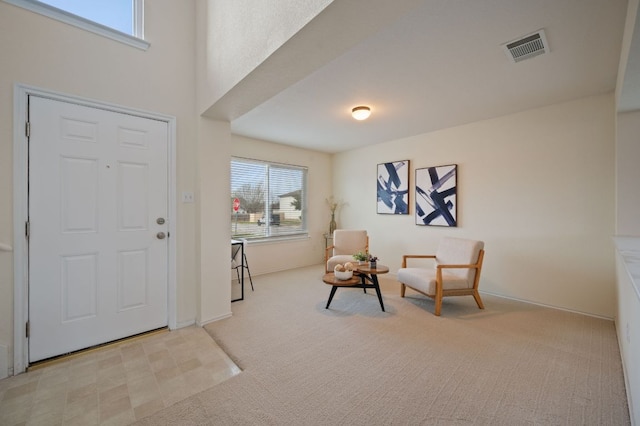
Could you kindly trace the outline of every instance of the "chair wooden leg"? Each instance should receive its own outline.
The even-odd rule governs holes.
[[[401,291],[400,296],[404,298],[405,297],[406,285],[402,283],[401,284]]]
[[[435,299],[435,310],[434,315],[439,316],[440,316],[441,312],[442,302],[442,296],[437,296]]]
[[[484,306],[479,294],[476,290],[473,294],[473,296],[479,308],[480,309],[484,309]]]

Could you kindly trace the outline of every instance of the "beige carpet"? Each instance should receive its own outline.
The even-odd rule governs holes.
[[[331,288],[321,282],[322,266],[254,277],[255,292],[245,292],[246,299],[232,304],[233,317],[206,326],[206,330],[244,371],[225,382],[191,397],[144,420],[139,424],[291,425],[630,425],[617,341],[613,322],[484,295],[486,310],[478,310],[472,297],[445,298],[441,318],[433,315],[433,301],[411,292],[405,300],[399,297],[398,284],[388,276],[383,276],[382,284],[386,313],[381,312],[377,298],[371,290],[365,295],[361,289],[339,289],[329,310],[324,309]]]

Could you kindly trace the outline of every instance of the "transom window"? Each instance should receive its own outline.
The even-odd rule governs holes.
[[[262,239],[278,238],[307,235],[306,204],[306,193],[307,171],[306,167],[233,157],[231,161],[231,194],[230,207],[232,218],[232,234],[233,238]]]
[[[143,27],[143,0],[4,0],[4,1],[66,23],[142,49],[148,48],[149,44],[143,40],[144,36]]]
[[[130,35],[135,35],[133,30],[134,24],[134,9],[132,0],[93,0],[89,1],[85,0],[39,0],[41,2],[89,20],[106,26]]]

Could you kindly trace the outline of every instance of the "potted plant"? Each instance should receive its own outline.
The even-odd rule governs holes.
[[[369,263],[370,268],[374,269],[377,267],[377,263],[378,257],[376,256],[370,255],[369,258]]]
[[[368,258],[368,254],[365,252],[360,251],[352,255],[354,259],[354,260],[358,261],[358,264],[364,264]]]

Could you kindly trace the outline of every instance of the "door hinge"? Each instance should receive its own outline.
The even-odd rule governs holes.
[[[25,330],[26,338],[29,338],[30,336],[30,321],[27,321],[26,323]]]
[[[28,241],[30,237],[30,221],[27,221],[25,224],[25,236]]]
[[[28,139],[30,136],[30,122],[27,121],[25,124],[25,135]]]

